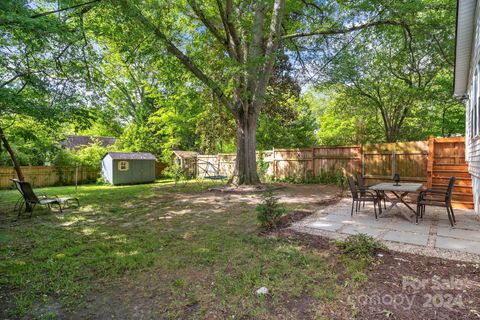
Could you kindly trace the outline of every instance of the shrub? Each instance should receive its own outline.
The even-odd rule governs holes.
[[[80,165],[101,170],[101,161],[103,157],[110,149],[103,147],[99,141],[95,139],[94,143],[93,143],[86,147],[80,149],[74,153],[77,160]]]
[[[259,150],[259,154],[257,164],[257,170],[261,181],[265,182],[269,180],[270,180],[270,178],[267,173],[269,168],[269,164],[264,158],[264,152],[261,150]]]
[[[257,205],[256,209],[257,215],[257,221],[263,229],[269,229],[276,228],[277,224],[279,220],[286,212],[286,210],[279,202],[270,186],[268,186],[265,190],[262,195],[262,204]]]
[[[352,235],[348,237],[344,240],[336,241],[336,244],[340,249],[342,253],[356,259],[364,259],[369,260],[376,251],[383,250],[387,250],[386,246],[379,241],[372,237],[365,234],[360,234],[356,235]]]
[[[332,184],[344,188],[347,186],[347,180],[345,174],[340,170],[332,170],[328,171],[322,170],[320,172],[317,176],[314,176],[312,170],[308,170],[304,175],[299,175],[295,176],[289,175],[284,178],[280,179],[276,179],[276,181],[289,183],[312,184]]]
[[[183,168],[175,161],[165,169],[163,173],[164,176],[175,180],[176,181],[184,181],[188,180],[192,178],[197,178],[194,176],[190,176],[187,171],[189,169]]]

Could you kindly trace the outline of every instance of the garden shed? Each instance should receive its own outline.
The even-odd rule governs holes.
[[[198,153],[193,151],[173,150],[174,158],[174,164],[186,177],[191,178],[196,176],[196,165]]]
[[[108,152],[102,159],[102,175],[106,181],[114,185],[144,183],[153,182],[156,177],[155,171],[156,159],[153,154],[144,152]]]

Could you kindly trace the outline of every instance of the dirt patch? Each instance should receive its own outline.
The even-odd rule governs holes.
[[[263,192],[266,188],[266,185],[258,184],[260,185],[247,185],[237,186],[229,185],[217,187],[208,188],[208,191],[213,192],[232,193],[236,194],[241,193]],[[269,184],[270,187],[273,191],[285,188],[285,186],[284,185],[276,184]]]
[[[364,285],[352,291],[346,299],[346,303],[354,307],[357,319],[480,319],[480,266],[476,264],[440,259],[405,253],[389,252],[376,253],[374,261],[367,270],[368,280]],[[300,240],[307,246],[323,251],[328,250],[334,253],[339,251],[332,244],[332,240],[317,236],[304,234],[286,229],[276,231],[276,235]]]
[[[313,211],[307,210],[296,210],[280,218],[277,224],[277,228],[281,229],[285,228],[289,226],[293,223],[297,221],[299,221],[312,214],[313,214]]]
[[[302,209],[297,209],[281,217],[277,223],[277,230],[272,231],[275,232],[287,228],[294,223],[303,219],[311,215],[316,212],[314,210]],[[323,199],[315,202],[316,208],[314,209],[318,210],[322,208],[336,203],[341,200],[341,195],[336,195],[329,198]],[[264,232],[263,231],[260,233],[267,235],[268,231]]]
[[[478,265],[402,253],[390,252],[377,257],[376,263],[369,271],[370,280],[362,289],[355,298],[361,319],[385,319],[386,314],[395,319],[480,319],[480,270]]]

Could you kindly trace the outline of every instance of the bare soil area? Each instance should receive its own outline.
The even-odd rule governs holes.
[[[375,257],[374,261],[367,269],[368,281],[351,292],[345,301],[348,305],[353,306],[352,318],[369,320],[378,319],[480,319],[480,266],[475,264],[452,261],[405,253],[391,252],[378,252]],[[275,232],[279,236],[299,240],[306,245],[322,251],[328,250],[333,254],[338,254],[338,250],[329,239],[317,236],[302,234],[286,229]]]

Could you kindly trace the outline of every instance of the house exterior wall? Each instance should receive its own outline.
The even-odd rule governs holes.
[[[112,184],[113,184],[113,163],[112,158],[108,155],[106,155],[102,160],[101,174],[102,176],[105,180],[106,181]]]
[[[476,214],[480,213],[480,128],[480,54],[480,26],[479,3],[477,2],[475,17],[475,22],[473,44],[468,81],[467,92],[469,98],[466,102],[466,113],[465,156],[469,166],[469,171],[472,176],[472,187],[474,204]]]
[[[113,174],[111,183],[115,185],[127,184],[146,183],[155,181],[155,160],[114,160],[111,161],[113,168]],[[124,161],[128,162],[128,170],[124,171],[119,170],[118,166],[120,161]]]

